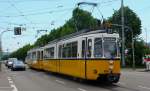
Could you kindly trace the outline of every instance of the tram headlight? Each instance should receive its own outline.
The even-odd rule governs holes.
[[[115,67],[112,65],[110,65],[109,68],[111,70]]]
[[[109,63],[111,65],[113,65],[114,61],[112,60],[110,60]]]

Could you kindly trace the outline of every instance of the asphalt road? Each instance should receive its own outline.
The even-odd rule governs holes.
[[[73,80],[68,77],[65,77],[63,76],[50,73],[49,73],[28,69],[25,71],[10,71],[9,69],[5,68],[4,67],[2,72],[0,72],[0,91],[150,91],[150,72],[143,72],[128,70],[123,70],[122,73],[120,81],[116,84],[107,84],[88,81],[89,82],[81,82]]]

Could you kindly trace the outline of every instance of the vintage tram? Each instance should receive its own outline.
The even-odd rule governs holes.
[[[91,80],[105,80],[109,82],[114,83],[118,82],[120,77],[120,63],[119,38],[119,34],[117,33],[109,33],[104,30],[96,30],[92,31],[87,31],[85,32],[72,34],[64,37],[63,38],[52,41],[48,44],[42,47],[32,49],[28,51],[27,55],[26,60],[29,66],[30,67],[36,69],[54,72],[82,79]]]

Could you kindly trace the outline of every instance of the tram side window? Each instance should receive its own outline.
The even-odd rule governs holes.
[[[43,51],[41,51],[41,59],[43,59]]]
[[[37,59],[40,59],[40,51],[38,51],[37,54]]]
[[[88,48],[87,57],[91,57],[92,45],[92,40],[90,39],[88,39]]]
[[[47,48],[46,51],[46,58],[54,58],[54,47],[50,47],[52,48]]]
[[[72,56],[72,43],[68,43],[67,46],[66,50],[67,48],[66,53],[66,57],[71,58]]]
[[[67,46],[64,44],[63,46],[62,57],[65,58],[67,57]]]
[[[82,40],[82,58],[85,57],[85,40]]]
[[[62,53],[62,57],[65,58],[76,58],[77,56],[77,42],[73,42],[71,43],[65,44],[63,47]]]
[[[58,57],[61,58],[62,58],[62,45],[59,45],[59,50]]]
[[[78,50],[77,42],[73,42],[72,45],[72,52],[71,56],[73,57],[77,57],[77,48]]]
[[[96,38],[94,41],[94,57],[98,58],[96,57],[102,57],[103,53],[102,55],[103,52],[102,47],[102,38]]]
[[[29,52],[28,59],[32,60],[32,54],[30,53]]]
[[[35,60],[36,58],[36,52],[33,52],[32,55],[32,60]]]

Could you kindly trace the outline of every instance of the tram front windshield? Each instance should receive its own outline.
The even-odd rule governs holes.
[[[103,46],[104,50],[104,57],[107,58],[113,58],[117,57],[117,47],[116,38],[104,38]]]

